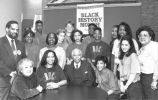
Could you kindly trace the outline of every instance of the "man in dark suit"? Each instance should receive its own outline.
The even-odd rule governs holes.
[[[0,100],[7,100],[7,98],[11,84],[11,82],[15,74],[16,74],[16,70],[17,62],[21,59],[25,57],[26,57],[25,50],[25,45],[21,42],[18,40],[17,39],[19,32],[19,26],[18,22],[14,21],[9,21],[6,25],[6,35],[4,37],[0,38]]]
[[[93,69],[91,67],[90,63],[86,62],[88,61],[81,60],[82,56],[82,52],[81,50],[76,48],[77,49],[72,50],[72,56],[73,60],[70,65],[66,65],[64,71],[67,78],[67,81],[69,85],[74,86],[74,85],[77,86],[75,85],[80,86],[93,86],[93,84],[95,80],[95,78],[93,74]]]

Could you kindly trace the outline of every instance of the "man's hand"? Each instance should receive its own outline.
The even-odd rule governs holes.
[[[157,81],[152,81],[151,86],[152,89],[155,90],[157,89]]]
[[[11,79],[10,78],[10,83],[11,85],[17,73],[15,72],[17,71],[13,71],[10,73]]]
[[[12,77],[14,77],[16,75],[16,71],[12,71],[9,75]]]

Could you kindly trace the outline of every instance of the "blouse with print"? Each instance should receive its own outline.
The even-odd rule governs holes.
[[[59,82],[63,80],[66,80],[66,78],[62,69],[60,68],[62,67],[60,67],[57,65],[51,68],[47,68],[44,66],[40,66],[37,71],[37,76],[41,85],[44,87],[46,87],[46,84],[49,82],[55,82],[55,83]]]

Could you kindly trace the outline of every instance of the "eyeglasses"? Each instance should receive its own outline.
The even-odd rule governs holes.
[[[139,37],[151,37],[147,34],[141,34],[139,35],[137,36]]]

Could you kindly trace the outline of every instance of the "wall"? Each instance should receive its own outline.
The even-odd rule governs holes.
[[[141,8],[140,3],[136,3],[132,5],[128,4],[126,4],[110,5],[109,6],[105,4],[104,9],[104,36],[103,41],[107,42],[108,44],[111,40],[111,29],[113,25],[118,24],[123,21],[127,22],[130,25],[133,32],[133,37],[135,32],[135,31],[140,25],[140,16]],[[69,20],[76,22],[76,6],[72,6],[68,7],[60,6],[61,7],[48,8],[44,10],[43,9],[43,14],[44,28],[43,32],[46,33],[52,32],[56,32],[56,30],[60,28],[64,28],[65,27],[65,23]]]
[[[155,31],[156,37],[155,38],[157,42],[158,40],[158,0],[138,0],[142,2],[142,6],[141,17],[142,21],[141,19],[141,25],[147,25],[151,26],[151,28]]]
[[[24,5],[23,6],[23,13],[24,19],[33,19],[35,14],[42,14],[42,0],[22,0]]]
[[[147,25],[151,27],[154,31],[156,35],[155,39],[156,39],[157,42],[158,40],[158,0],[135,0],[138,1],[142,2],[141,11],[141,25]],[[113,1],[119,1],[117,0],[110,0]],[[124,0],[119,0],[122,1],[126,1]]]
[[[0,15],[1,13],[0,18],[0,37],[4,36],[5,34],[5,27],[6,23],[10,20],[15,20],[19,22],[19,23],[21,27],[21,20],[22,6],[21,7],[22,3],[21,1],[23,0],[0,0]]]

